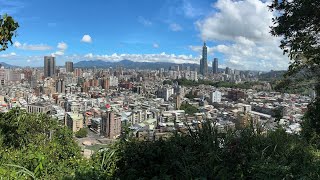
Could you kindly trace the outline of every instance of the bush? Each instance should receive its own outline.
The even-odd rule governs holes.
[[[83,128],[80,129],[80,130],[75,133],[75,136],[78,138],[82,138],[87,137],[88,131],[87,133],[87,129]]]
[[[201,129],[195,130],[183,135],[177,135],[167,140],[163,140],[151,142],[145,142],[133,141],[124,143],[120,149],[119,160],[117,163],[116,177],[123,179],[320,179],[319,169],[320,165],[311,148],[299,136],[287,134],[282,128],[266,134],[256,133],[253,129],[249,128],[240,131],[223,134],[219,133],[215,127],[208,123],[203,123]]]

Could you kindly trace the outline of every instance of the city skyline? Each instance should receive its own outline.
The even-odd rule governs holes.
[[[144,2],[130,3],[130,1],[110,1],[106,3],[98,2],[89,4],[82,2],[68,1],[66,7],[60,7],[61,2],[57,1],[49,3],[33,0],[27,3],[20,1],[0,2],[1,14],[7,13],[15,17],[20,25],[18,36],[14,38],[14,44],[6,51],[0,53],[0,61],[14,65],[41,66],[43,56],[50,55],[56,56],[57,65],[63,65],[67,61],[97,60],[118,61],[126,59],[139,62],[154,62],[199,63],[201,56],[201,43],[206,40],[208,47],[208,62],[211,66],[214,57],[219,58],[220,66],[247,70],[261,68],[257,70],[287,70],[289,59],[281,53],[278,38],[273,37],[269,34],[272,15],[267,6],[271,1],[249,0],[234,2],[229,0],[207,1],[184,0]],[[48,8],[59,9],[59,13],[49,14],[42,10]],[[81,11],[75,11],[67,8],[70,3]],[[232,26],[223,22],[227,19],[232,22]],[[85,16],[82,12],[85,12],[91,16]],[[251,9],[260,9],[255,12]],[[124,11],[130,8],[130,12]],[[92,8],[86,9],[87,5]],[[34,11],[35,7],[39,11]]]

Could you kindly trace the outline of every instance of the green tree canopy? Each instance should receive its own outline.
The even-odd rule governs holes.
[[[303,81],[302,85],[305,86],[307,85],[316,86],[316,91],[320,96],[320,37],[320,1],[316,0],[274,0],[270,8],[271,10],[275,11],[278,16],[273,19],[274,24],[271,28],[272,35],[281,37],[282,38],[280,47],[284,53],[289,55],[290,59],[292,60],[287,73],[286,74],[286,78],[292,78],[294,79],[290,85],[299,85],[299,81]]]
[[[87,135],[88,133],[86,128],[81,128],[80,130],[75,133],[75,136],[78,138],[82,138],[87,137]]]
[[[320,120],[319,116],[320,112],[320,54],[320,0],[274,0],[270,8],[270,9],[275,11],[278,16],[273,19],[274,24],[271,28],[271,32],[274,36],[278,36],[282,38],[280,47],[282,48],[284,53],[290,55],[291,63],[285,77],[286,79],[279,86],[301,85],[305,87],[309,86],[313,87],[316,93],[317,97],[308,107],[308,109],[304,119],[302,133],[307,140],[318,147],[320,147],[319,136],[320,138]]]
[[[6,15],[0,16],[0,51],[6,50],[8,48],[8,44],[11,43],[12,45],[12,38],[16,35],[16,31],[19,26],[19,25],[12,17],[5,14]]]

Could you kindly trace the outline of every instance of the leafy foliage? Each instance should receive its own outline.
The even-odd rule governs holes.
[[[251,129],[245,129],[237,133],[233,132],[229,132],[224,135],[219,133],[215,126],[209,123],[204,123],[201,128],[183,135],[178,135],[165,141],[146,142],[132,141],[124,144],[120,151],[116,174],[121,179],[316,179],[320,178],[319,163],[306,143],[296,136],[287,134],[284,130],[280,129],[274,132],[270,132],[265,135],[257,133]]]
[[[189,93],[185,95],[185,97],[190,99],[197,98],[197,96],[192,94],[191,90]]]
[[[198,112],[198,108],[188,103],[183,103],[182,105],[181,103],[180,110],[185,110],[185,113],[188,114],[192,115],[193,114]]]
[[[17,28],[19,27],[18,23],[10,16],[6,15],[0,16],[0,51],[6,50],[8,47],[8,45],[9,41],[12,45],[12,37],[15,36]]]
[[[286,78],[295,78],[295,75],[298,75],[298,79],[302,75],[306,85],[313,85],[313,80],[316,79],[318,84],[318,79],[320,71],[319,65],[320,61],[320,41],[319,37],[320,29],[320,2],[311,0],[295,0],[291,1],[285,0],[281,1],[275,0],[270,7],[270,9],[276,11],[279,15],[273,19],[274,23],[273,27],[271,29],[271,33],[275,36],[283,37],[280,46],[283,49],[284,53],[287,53],[292,61],[286,74]],[[293,81],[294,85],[297,81]]]
[[[170,80],[165,80],[163,81],[163,85],[169,84],[167,85],[173,85],[173,82]]]
[[[78,138],[82,138],[87,137],[87,135],[88,133],[86,128],[81,128],[80,130],[75,133],[75,136]]]
[[[274,0],[270,8],[278,13],[277,17],[273,19],[274,25],[271,30],[271,33],[275,36],[281,36],[282,38],[280,47],[283,49],[284,53],[288,54],[292,61],[286,74],[284,81],[279,84],[279,87],[286,87],[294,85],[294,87],[298,85],[304,88],[314,88],[317,96],[320,96],[320,40],[319,36],[320,32],[320,2],[312,0],[295,0],[291,1],[285,0]],[[317,126],[320,124],[319,109],[320,99],[316,98],[308,107],[308,111],[305,115],[302,134],[310,143],[319,147],[320,128]]]
[[[312,103],[308,105],[308,111],[306,112],[302,126],[302,133],[303,137],[305,137],[308,142],[313,145],[319,149],[320,149],[320,122],[319,124],[320,118],[320,101],[318,96]]]
[[[169,139],[150,142],[139,141],[129,138],[125,138],[104,149],[97,152],[89,159],[84,159],[80,152],[80,148],[74,140],[72,132],[66,127],[61,127],[50,117],[40,114],[27,114],[24,110],[14,109],[6,113],[0,113],[0,146],[0,177],[14,179],[117,179],[201,179],[320,179],[319,155],[298,136],[286,134],[282,129],[264,134],[260,134],[250,128],[237,132],[230,132],[222,135],[211,122],[207,122],[185,134],[177,134]],[[34,120],[41,125],[31,124]],[[25,137],[19,132],[24,131]]]
[[[76,167],[83,162],[79,147],[75,142],[72,136],[72,132],[66,127],[60,127],[55,120],[44,114],[29,114],[24,110],[18,109],[14,109],[6,113],[0,113],[0,146],[3,148],[0,148],[0,177],[6,177],[17,178],[17,179],[30,177],[29,170],[36,178],[57,179],[53,177],[62,177],[70,175],[75,171]],[[5,164],[10,164],[23,167],[22,169],[13,168]]]

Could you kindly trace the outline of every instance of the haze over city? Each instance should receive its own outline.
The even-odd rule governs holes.
[[[0,62],[21,66],[43,67],[43,57],[47,55],[55,56],[57,65],[63,66],[66,61],[78,62],[84,60],[100,60],[111,61],[130,60],[140,62],[159,62],[190,63],[200,64],[202,46],[204,41],[208,44],[208,63],[210,67],[214,58],[219,58],[219,67],[223,68],[228,67],[241,70],[258,70],[263,71],[287,69],[289,62],[287,55],[283,55],[282,51],[279,47],[280,43],[279,38],[271,36],[270,31],[273,14],[267,7],[272,1],[248,0],[241,1],[223,0],[212,1],[206,0],[176,0],[154,1],[120,1],[116,0],[106,1],[65,1],[61,0],[49,1],[33,0],[27,1],[17,0],[13,1],[0,0],[0,14],[9,13],[19,22],[20,27],[12,46],[7,50],[0,53]]]

